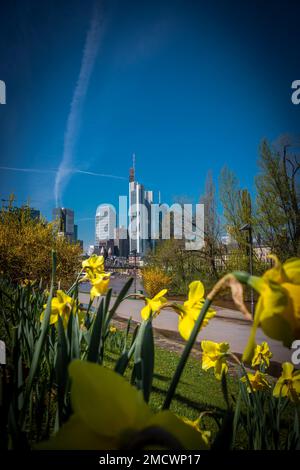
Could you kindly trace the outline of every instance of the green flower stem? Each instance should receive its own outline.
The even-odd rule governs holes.
[[[182,373],[189,356],[201,327],[207,312],[213,300],[207,298],[204,303],[200,312],[199,316],[196,321],[194,327],[188,340],[186,344],[183,352],[181,356],[174,375],[171,382],[170,386],[167,392],[166,398],[164,403],[162,409],[167,409],[169,408],[175,392]]]
[[[78,284],[80,277],[81,273],[82,275],[83,269],[83,267],[78,274],[78,275],[75,281],[71,287],[70,287],[66,293],[68,294],[66,295],[71,295],[74,289]]]

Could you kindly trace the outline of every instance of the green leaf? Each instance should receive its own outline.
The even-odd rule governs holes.
[[[241,392],[240,390],[237,401],[235,405],[234,415],[233,424],[233,432],[232,443],[232,447],[234,447],[238,431],[240,423],[241,413],[241,409],[242,399]]]
[[[105,321],[105,330],[107,330],[111,320],[117,309],[123,300],[130,288],[134,278],[130,278],[125,284],[119,294],[113,306],[110,310]]]
[[[212,451],[216,451],[220,450],[225,451],[229,450],[232,446],[233,426],[233,422],[234,416],[232,411],[231,410],[227,410],[220,429],[216,436],[215,440],[212,444],[211,449]]]
[[[109,288],[106,294],[105,300],[104,313],[106,319],[108,312],[110,304],[110,302],[112,294],[112,288]]]
[[[28,378],[27,379],[24,396],[24,404],[20,416],[20,426],[22,430],[24,430],[26,413],[30,397],[34,379],[38,371],[42,356],[43,351],[45,344],[49,327],[50,316],[51,312],[51,304],[53,295],[56,267],[56,253],[52,250],[52,276],[50,292],[45,312],[43,319],[41,323],[40,335],[37,341],[35,346],[31,365]]]
[[[59,424],[61,425],[63,421],[63,413],[65,401],[65,396],[66,388],[68,377],[68,366],[69,362],[68,347],[62,320],[60,316],[58,318],[58,337],[57,348],[56,371],[56,376],[58,391],[58,412]]]
[[[136,344],[136,339],[139,328],[139,325],[137,325],[133,333],[131,345],[129,349],[129,351],[124,350],[123,352],[116,363],[114,371],[123,376],[128,365],[130,360],[134,353]]]
[[[94,319],[88,352],[87,356],[87,360],[91,362],[99,362],[100,351],[102,344],[103,323],[104,315],[104,311],[103,300],[102,298],[97,311],[97,313]]]
[[[150,396],[152,385],[154,366],[154,347],[152,323],[151,319],[146,320],[148,321],[143,322],[139,330],[136,342],[134,357],[134,380],[137,388],[142,390],[145,402],[148,402]]]
[[[225,372],[223,372],[221,376],[221,385],[223,396],[227,406],[227,410],[228,409],[230,408],[230,404],[228,390],[227,380],[227,376]]]

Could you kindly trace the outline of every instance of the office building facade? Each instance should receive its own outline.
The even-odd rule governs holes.
[[[95,221],[95,239],[96,245],[100,246],[100,243],[105,241],[114,239],[114,230],[116,226],[116,212],[114,207],[110,204],[102,204],[97,207]]]
[[[128,232],[126,228],[124,227],[118,227],[115,229],[114,236],[114,254],[119,257],[126,258],[128,258],[129,254],[129,247]]]
[[[128,231],[129,237],[129,249],[130,253],[137,253],[142,258],[151,247],[151,205],[153,202],[153,192],[144,189],[144,186],[136,181],[134,168],[131,167],[129,177],[129,227]]]
[[[54,208],[52,212],[52,217],[54,222],[55,220],[58,225],[58,230],[61,235],[66,237],[70,242],[74,242],[75,241],[74,236],[75,232],[74,231],[74,211],[70,209],[64,208]]]

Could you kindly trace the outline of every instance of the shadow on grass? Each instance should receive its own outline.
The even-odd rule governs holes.
[[[217,411],[222,412],[226,408],[221,408],[221,407],[209,404],[205,402],[197,402],[188,398],[184,396],[179,393],[175,393],[172,401],[176,400],[181,404],[183,404],[192,408],[200,412],[205,411]],[[166,394],[166,391],[156,386],[152,386],[152,391],[158,393],[163,396],[167,395]]]
[[[177,392],[174,396],[173,400],[178,402],[179,404],[187,406],[199,412],[206,411],[217,411],[222,412],[225,408],[225,405],[223,409],[219,406],[213,405],[206,402],[199,402],[191,399]],[[161,381],[167,385],[169,384],[171,380],[170,377],[157,373],[153,373],[153,378]],[[165,397],[167,392],[166,389],[160,387],[156,385],[152,385],[152,391],[161,395],[162,399]],[[115,359],[109,355],[105,355],[105,359],[108,363],[113,364],[117,361]],[[191,386],[191,384],[185,381],[180,380],[181,385]],[[129,363],[127,370],[132,372],[133,365]]]

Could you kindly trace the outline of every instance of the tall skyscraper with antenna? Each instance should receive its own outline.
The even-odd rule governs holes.
[[[136,181],[136,157],[134,153],[132,156],[132,166],[129,172],[129,228],[128,232],[129,236],[129,249],[131,253],[135,253],[142,258],[151,247],[151,205],[153,202],[153,191],[145,190],[143,185]]]

